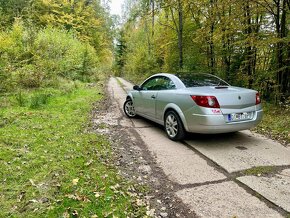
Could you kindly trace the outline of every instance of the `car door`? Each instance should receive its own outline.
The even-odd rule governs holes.
[[[154,118],[155,116],[155,107],[158,88],[157,86],[159,77],[152,77],[147,80],[141,85],[141,89],[134,97],[134,102],[135,100],[134,106],[135,104],[135,109],[137,112],[138,113],[147,117]]]
[[[160,89],[158,91],[158,95],[156,99],[155,108],[155,117],[157,121],[162,122],[163,122],[163,120],[164,110],[168,103],[173,103],[175,98],[176,91],[176,87],[174,83],[170,78],[164,76],[160,79],[159,84]]]
[[[141,114],[145,116],[154,120],[159,119],[162,115],[164,107],[165,101],[163,101],[169,97],[170,96],[166,96],[166,93],[168,93],[168,90],[176,89],[174,84],[169,78],[162,76],[155,76],[157,77],[153,77],[146,81],[141,85],[141,90],[138,94],[138,98],[139,99],[135,98],[136,105],[135,103],[135,109]]]

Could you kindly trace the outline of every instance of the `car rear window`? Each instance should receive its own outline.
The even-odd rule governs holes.
[[[208,74],[198,74],[192,73],[194,74],[178,74],[177,76],[184,84],[187,88],[192,87],[211,86],[228,86],[230,85],[218,77]]]

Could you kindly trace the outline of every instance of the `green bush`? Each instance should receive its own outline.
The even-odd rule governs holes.
[[[96,71],[99,66],[99,62],[96,51],[93,47],[86,43],[82,42],[75,37],[74,33],[52,27],[47,27],[41,30],[38,30],[30,26],[26,28],[19,18],[10,30],[0,32],[0,93],[4,93],[8,91],[14,91],[17,87],[26,88],[38,88],[44,86],[58,86],[60,77],[70,80],[90,81],[96,79]],[[36,30],[32,35],[31,29]]]
[[[96,54],[94,48],[89,45],[83,43],[74,37],[73,33],[58,29],[49,27],[40,31],[35,42],[34,48],[35,52],[35,59],[36,63],[41,69],[46,70],[49,76],[61,76],[70,79],[74,79],[85,80],[93,74],[93,70],[97,67],[98,62]]]
[[[35,65],[26,65],[19,69],[18,68],[17,75],[18,76],[17,78],[18,84],[25,88],[39,88],[42,84],[44,80],[45,76],[45,73],[38,69],[37,69]]]
[[[6,72],[8,71],[5,71],[0,65],[0,94],[5,92],[9,90],[9,84],[8,82],[11,77],[11,75]]]
[[[22,42],[23,29],[21,23],[17,21],[15,23],[10,31],[4,31],[0,32],[0,93],[3,93],[8,91],[12,89],[15,84],[14,84],[12,76],[12,72],[14,71],[16,67],[15,65],[19,64],[21,55],[24,51],[23,45]]]
[[[25,50],[23,39],[24,29],[22,23],[18,20],[17,19],[10,31],[4,31],[0,33],[0,46],[1,62],[6,62],[17,63],[20,59]]]

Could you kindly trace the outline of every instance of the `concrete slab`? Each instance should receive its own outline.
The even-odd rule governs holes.
[[[241,132],[230,134],[208,135],[192,135],[191,139],[186,142],[229,172],[234,172],[243,170],[251,168],[257,166],[275,166],[290,165],[290,148],[287,148],[278,143],[264,137],[260,135],[251,133],[250,131],[241,131]]]
[[[132,120],[128,118],[125,118],[120,120],[120,125],[123,127],[132,127],[133,125]]]
[[[157,124],[151,122],[143,118],[133,118],[135,119],[131,119],[133,123],[135,128],[142,128],[153,127],[157,125]]]
[[[222,182],[224,183],[206,185],[193,188],[189,189],[185,189],[177,192],[176,195],[192,209],[197,215],[197,216],[209,218],[210,217],[226,217],[233,218],[231,217],[247,218],[251,217],[260,218],[271,217],[275,218],[282,217],[282,215],[268,207],[265,203],[262,202],[257,198],[246,192],[243,188],[239,187],[236,183],[232,182]]]
[[[290,169],[286,169],[288,170],[284,170],[279,174],[273,177],[266,177],[248,176],[237,178],[240,181],[266,198],[270,201],[287,211],[290,212]]]
[[[227,178],[223,174],[217,171],[212,167],[207,164],[207,162],[188,148],[180,143],[169,140],[166,135],[164,131],[158,128],[142,128],[140,129],[136,129],[143,140],[147,144],[148,148],[153,154],[156,158],[157,162],[163,170],[170,180],[182,185],[187,184],[202,183],[210,181],[215,181]]]

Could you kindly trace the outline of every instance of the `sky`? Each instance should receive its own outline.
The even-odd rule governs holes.
[[[110,7],[111,14],[115,14],[120,16],[121,18],[122,7],[122,3],[123,5],[124,0],[111,0]]]

